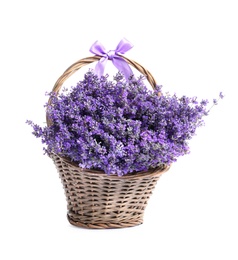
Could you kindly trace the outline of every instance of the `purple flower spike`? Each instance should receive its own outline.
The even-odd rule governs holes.
[[[219,96],[222,100],[224,97],[224,96],[222,92],[220,92]]]

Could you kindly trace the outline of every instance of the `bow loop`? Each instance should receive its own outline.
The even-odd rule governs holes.
[[[90,51],[91,52],[96,55],[102,56],[106,54],[106,50],[102,44],[98,41],[97,41],[91,46]]]
[[[119,42],[119,43],[116,48],[116,53],[123,54],[130,50],[132,47],[133,49],[133,46],[129,41],[124,38]]]
[[[94,54],[102,57],[98,62],[96,65],[95,70],[96,74],[98,74],[98,76],[102,76],[104,72],[107,61],[107,60],[111,60],[114,66],[122,73],[123,73],[127,80],[133,73],[131,69],[125,60],[120,55],[125,53],[130,50],[133,46],[129,41],[124,38],[119,42],[115,50],[106,51],[106,50],[102,44],[98,41],[97,41],[91,46],[90,51]]]

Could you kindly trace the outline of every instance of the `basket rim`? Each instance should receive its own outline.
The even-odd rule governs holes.
[[[68,158],[59,155],[52,152],[50,156],[54,161],[54,157],[57,157],[70,167],[72,167],[76,170],[85,174],[91,175],[92,177],[95,176],[103,178],[117,179],[135,179],[154,176],[161,175],[166,172],[171,168],[171,165],[161,164],[162,165],[155,168],[152,168],[145,171],[140,171],[132,173],[124,174],[126,175],[119,176],[116,174],[111,174],[109,175],[105,173],[105,172],[101,170],[97,170],[80,168],[77,163],[72,161]]]

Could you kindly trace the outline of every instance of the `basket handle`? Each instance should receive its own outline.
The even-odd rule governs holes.
[[[85,58],[79,60],[66,69],[63,74],[59,77],[54,86],[52,90],[54,93],[58,94],[64,82],[72,75],[78,70],[84,66],[89,64],[100,60],[102,56],[98,56],[97,55]],[[132,60],[121,55],[120,55],[128,64],[133,66],[136,69],[142,74],[144,75],[154,90],[156,86],[156,82],[154,78],[150,72],[141,65],[135,61]],[[46,112],[46,118],[47,124],[48,126],[52,124],[49,119]],[[48,103],[49,105],[51,102],[51,98],[49,98]]]
[[[101,58],[101,56],[94,56],[90,57],[84,58],[78,61],[73,64],[68,68],[65,71],[59,78],[56,82],[54,86],[52,91],[58,94],[61,88],[61,87],[65,81],[66,80],[78,70],[84,66],[96,61],[99,61]],[[131,65],[136,69],[142,74],[144,75],[152,87],[155,90],[156,82],[154,78],[148,70],[138,63],[125,57],[121,55],[121,56],[127,63]]]

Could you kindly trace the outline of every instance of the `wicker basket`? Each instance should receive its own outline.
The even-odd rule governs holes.
[[[50,154],[59,173],[65,192],[67,203],[68,212],[67,216],[70,223],[76,226],[88,228],[116,228],[136,226],[143,223],[143,217],[145,208],[155,186],[162,173],[168,170],[169,166],[163,165],[155,169],[150,170],[146,172],[139,172],[135,174],[130,174],[120,177],[116,175],[108,175],[101,171],[80,169],[76,164],[71,162],[66,158],[61,157],[55,154]],[[90,63],[100,60],[101,56],[94,56],[80,60],[69,67],[56,82],[53,90],[57,95],[63,83],[68,78],[75,72],[82,67]],[[123,56],[127,63],[134,67],[145,76],[154,89],[156,83],[152,75],[143,67],[138,63]],[[48,126],[52,123],[46,117]]]

